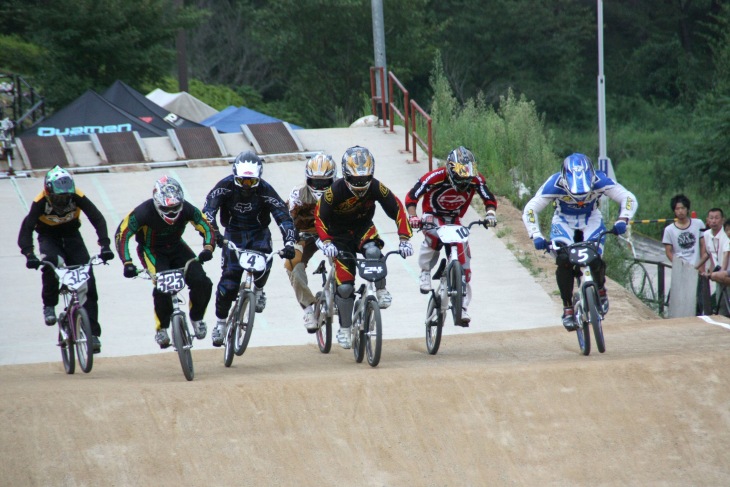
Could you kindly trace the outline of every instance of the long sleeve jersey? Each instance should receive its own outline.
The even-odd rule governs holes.
[[[82,211],[89,219],[96,231],[99,246],[110,245],[106,221],[104,217],[98,209],[85,195],[82,191],[76,189],[69,202],[64,208],[57,209],[53,207],[42,192],[37,195],[32,203],[28,214],[22,222],[18,238],[18,245],[24,255],[34,250],[33,235],[34,230],[40,235],[55,237],[64,237],[76,234],[81,226],[80,215]]]
[[[462,192],[456,190],[449,181],[447,168],[443,167],[429,172],[422,176],[405,197],[405,207],[416,207],[420,198],[423,198],[422,205],[422,212],[445,217],[461,218],[466,212],[475,194],[479,195],[483,202],[486,209],[497,209],[497,200],[487,186],[484,178],[480,173],[473,177],[468,191]]]
[[[188,202],[184,201],[182,210],[177,220],[171,225],[167,224],[160,216],[154,206],[153,200],[149,199],[138,206],[123,219],[116,231],[115,238],[116,247],[119,255],[124,263],[133,262],[129,249],[130,240],[134,237],[141,248],[148,254],[154,255],[158,252],[165,252],[173,249],[183,241],[182,237],[189,222],[203,238],[203,244],[212,246],[215,238],[214,230],[200,210]]]
[[[233,175],[229,175],[217,183],[207,196],[203,209],[204,214],[217,231],[216,216],[221,210],[221,216],[225,215],[221,222],[229,232],[249,232],[269,227],[272,214],[280,229],[284,242],[295,242],[296,234],[293,222],[285,203],[272,186],[264,180],[260,180],[259,185],[250,192],[252,194],[246,194],[235,185]]]
[[[540,233],[538,214],[551,203],[556,202],[554,217],[559,218],[573,228],[579,229],[585,227],[592,213],[599,210],[598,205],[599,198],[605,195],[620,205],[619,218],[626,218],[630,220],[638,209],[638,204],[634,195],[620,184],[614,181],[601,171],[596,172],[598,180],[590,194],[582,201],[576,201],[559,184],[560,178],[562,177],[560,173],[553,174],[539,189],[536,194],[526,205],[523,212],[523,221],[530,237]]]
[[[359,198],[354,195],[347,186],[344,179],[339,179],[326,191],[320,199],[315,212],[315,224],[319,238],[323,241],[331,241],[335,236],[345,235],[352,229],[371,225],[375,210],[375,202],[379,203],[387,215],[396,222],[398,235],[403,239],[408,239],[413,235],[402,203],[390,190],[377,179],[373,179],[365,195]]]

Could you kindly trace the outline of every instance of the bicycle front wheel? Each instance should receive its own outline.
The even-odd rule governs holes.
[[[320,352],[326,354],[330,352],[332,341],[332,318],[329,314],[327,306],[325,294],[321,291],[316,294],[315,308],[316,326],[317,324],[316,336]]]
[[[454,325],[461,326],[462,322],[463,288],[462,278],[464,273],[461,263],[457,261],[452,261],[449,265],[447,277],[447,286],[453,319],[454,321]]]
[[[235,329],[234,351],[237,356],[241,356],[245,351],[250,340],[254,325],[255,313],[255,300],[253,291],[246,291],[243,296],[237,319],[237,325]]]
[[[360,306],[360,298],[355,302],[354,309],[355,311],[350,330],[352,338],[352,347],[354,356],[357,363],[361,363],[365,354],[365,342],[364,331],[362,327],[363,318],[362,311],[359,310]]]
[[[192,356],[190,348],[191,342],[191,338],[185,323],[185,317],[181,314],[175,314],[172,318],[171,329],[172,327],[173,342],[176,349],[185,378],[189,381],[192,381],[194,377],[194,370]]]
[[[574,315],[577,325],[576,334],[580,349],[582,354],[586,356],[590,354],[591,349],[590,338],[590,330],[589,325],[586,321],[580,300],[580,295],[577,291],[573,296],[573,303]]]
[[[427,305],[426,324],[426,342],[428,353],[434,356],[438,351],[440,344],[444,319],[440,307],[440,299],[436,297],[432,294]]]
[[[60,348],[65,371],[68,374],[74,374],[75,370],[75,351],[71,338],[71,331],[68,326],[66,319],[59,325],[63,328],[63,334],[59,329],[58,338],[58,344]],[[68,338],[64,340],[64,333]]]
[[[602,321],[600,313],[598,309],[598,297],[595,288],[591,288],[586,291],[587,293],[586,298],[590,322],[592,326],[597,348],[600,353],[605,353],[605,342],[602,327]]]
[[[237,327],[235,317],[237,308],[235,308],[228,318],[225,332],[226,334],[224,338],[224,367],[230,367],[232,363],[234,355],[234,351],[235,331]]]
[[[93,366],[93,341],[90,322],[87,312],[84,308],[79,307],[74,315],[74,323],[72,324],[75,338],[75,345],[77,358],[81,368],[84,373],[90,372]]]
[[[364,335],[368,364],[372,367],[376,367],[379,363],[381,357],[382,345],[382,320],[379,306],[377,301],[373,296],[367,300],[363,324],[364,326]]]

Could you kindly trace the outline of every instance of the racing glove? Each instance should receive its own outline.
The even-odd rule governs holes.
[[[296,254],[295,250],[294,243],[290,241],[289,241],[285,243],[285,247],[284,248],[281,252],[281,256],[284,260],[285,259],[289,260],[294,258]]]
[[[207,249],[203,249],[198,255],[198,262],[203,263],[211,260],[213,256],[213,254],[212,250]]]
[[[543,236],[539,234],[536,234],[533,238],[533,244],[536,250],[546,250],[547,248],[547,243]]]
[[[402,257],[405,258],[413,255],[413,249],[412,245],[409,240],[401,240],[399,246],[399,252]]]
[[[484,226],[487,228],[492,227],[496,227],[497,223],[497,219],[496,214],[494,210],[488,210],[486,213],[485,222]]]
[[[107,262],[113,259],[115,255],[108,245],[105,245],[101,247],[100,256],[103,262]]]
[[[26,267],[29,269],[37,269],[41,266],[41,262],[37,256],[32,252],[31,252],[26,255]]]
[[[323,242],[322,247],[322,251],[325,256],[333,258],[337,257],[338,253],[338,250],[336,246],[331,242]]]
[[[617,220],[614,225],[614,230],[616,235],[621,235],[627,232],[627,223],[623,220]]]
[[[133,263],[129,262],[128,262],[124,264],[124,272],[123,274],[125,278],[133,278],[137,276],[138,275],[138,271],[136,267]]]

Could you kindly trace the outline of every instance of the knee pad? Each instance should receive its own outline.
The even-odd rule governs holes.
[[[343,299],[348,299],[352,297],[354,293],[354,285],[350,283],[345,284],[340,284],[337,288],[336,292],[337,296]]]
[[[370,241],[364,244],[362,248],[364,254],[366,258],[371,259],[378,259],[382,256],[382,252],[375,242]]]

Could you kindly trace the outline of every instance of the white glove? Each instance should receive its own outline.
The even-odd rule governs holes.
[[[486,216],[485,218],[486,222],[485,226],[488,227],[496,227],[497,223],[497,219],[496,214],[493,210],[489,210],[486,212]]]
[[[413,255],[413,249],[412,245],[409,240],[401,240],[399,246],[399,252],[402,257],[405,258]]]
[[[337,257],[338,253],[338,250],[336,246],[331,242],[323,242],[322,246],[321,247],[322,251],[325,256],[333,258]]]

